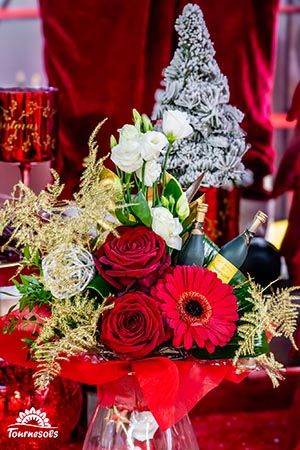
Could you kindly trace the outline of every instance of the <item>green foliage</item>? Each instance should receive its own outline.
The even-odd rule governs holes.
[[[115,294],[116,290],[101,276],[98,273],[92,280],[86,288],[94,291],[98,294],[104,299],[111,296]]]
[[[182,194],[179,198],[176,204],[176,208],[175,209],[178,216],[181,222],[183,222],[188,216],[190,211],[189,208],[189,204],[186,197],[185,193],[182,193]]]
[[[29,246],[30,245],[26,245],[24,248],[23,253],[23,258],[22,265],[28,267],[38,267],[40,270],[41,268],[41,260],[38,251],[32,251]]]
[[[133,115],[133,119],[134,125],[137,129],[139,131],[141,131],[142,122],[142,118],[139,112],[135,109],[132,110]]]
[[[191,351],[191,353],[195,358],[200,359],[214,360],[215,359],[232,359],[235,357],[236,353],[239,348],[239,337],[236,333],[229,343],[224,347],[217,347],[213,353],[209,353],[206,349],[201,349],[195,346]],[[269,347],[265,333],[255,334],[253,337],[253,343],[254,345],[252,351],[244,355],[245,358],[256,357],[269,351]]]
[[[6,322],[3,328],[3,334],[12,334],[18,325],[21,329],[25,329],[29,323],[30,324],[35,323],[36,326],[40,325],[39,324],[35,315],[32,316],[28,318],[22,317],[21,318],[17,317],[9,317]],[[22,339],[25,342],[31,343],[35,340],[31,338],[26,338]],[[35,326],[32,331],[32,334],[35,338],[38,334]]]
[[[119,205],[116,206],[115,213],[116,217],[121,224],[128,226],[133,226],[137,225],[137,223],[136,218],[132,215],[127,207]]]
[[[177,180],[172,177],[168,182],[163,190],[163,194],[161,197],[161,201],[164,207],[168,208],[175,217],[178,216],[181,222],[185,220],[189,215],[190,211],[188,202],[186,196]]]
[[[153,126],[151,121],[149,117],[145,114],[142,114],[141,119],[142,117],[142,127],[144,132],[151,131],[153,130]]]
[[[136,196],[134,199],[134,204],[131,205],[131,209],[133,213],[140,221],[141,222],[148,227],[151,227],[152,223],[152,219],[151,210],[149,204],[144,195],[142,191],[140,191]]]
[[[173,178],[171,178],[167,184],[164,191],[164,195],[166,198],[171,197],[173,197],[176,203],[178,201],[181,196],[183,191],[182,190],[180,184]]]
[[[22,312],[27,305],[29,309],[30,312],[35,305],[47,304],[51,302],[52,298],[52,295],[50,291],[45,290],[44,285],[38,277],[31,275],[20,275],[21,282],[20,284],[17,280],[13,280],[16,287],[22,296],[19,302],[19,310]]]

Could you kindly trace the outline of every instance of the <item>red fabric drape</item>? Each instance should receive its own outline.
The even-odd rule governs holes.
[[[160,82],[162,69],[169,64],[176,40],[173,24],[187,0],[132,0],[128,1],[116,0],[40,0],[40,4],[45,40],[45,62],[50,84],[60,88],[60,147],[56,167],[67,184],[67,193],[71,192],[77,183],[83,157],[87,152],[87,139],[94,126],[104,117],[108,116],[110,120],[101,134],[103,155],[108,151],[108,136],[130,118],[132,106],[151,114],[155,92]],[[269,119],[271,80],[272,76],[275,20],[279,0],[224,0],[197,0],[202,9],[217,52],[217,59],[223,71],[228,77],[231,90],[231,102],[243,110],[246,114],[244,126],[252,147],[245,158],[246,164],[257,173],[258,179],[272,170],[273,152],[271,145],[271,129]]]
[[[289,216],[288,228],[281,246],[281,252],[285,257],[287,264],[289,273],[289,277],[291,285],[298,286],[300,285],[300,217],[299,213],[300,203],[300,82],[299,82],[294,93],[291,107],[287,115],[287,119],[291,121],[297,120],[297,125],[295,135],[289,146],[286,150],[281,160],[275,177],[272,195],[275,198],[283,194],[288,191],[293,191],[293,196]]]

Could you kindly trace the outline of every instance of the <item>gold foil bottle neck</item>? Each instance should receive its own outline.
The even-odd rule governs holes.
[[[197,203],[196,216],[195,220],[198,222],[203,223],[205,218],[205,216],[208,210],[208,205],[205,203],[199,203],[201,202]]]
[[[260,211],[259,210],[256,214],[252,223],[248,229],[251,233],[256,233],[257,229],[263,224],[267,222],[268,216],[264,212]]]

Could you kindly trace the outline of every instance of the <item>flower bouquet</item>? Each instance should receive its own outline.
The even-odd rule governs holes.
[[[23,260],[14,282],[21,295],[19,305],[0,320],[0,356],[12,362],[36,369],[35,380],[37,389],[43,390],[52,379],[59,375],[87,384],[97,385],[99,403],[85,440],[84,449],[120,450],[163,449],[198,449],[187,414],[199,400],[224,379],[239,383],[251,370],[264,367],[276,385],[281,377],[281,366],[269,352],[268,343],[273,336],[283,335],[293,341],[297,310],[291,290],[271,291],[266,295],[265,290],[246,277],[230,262],[231,274],[225,282],[216,267],[227,260],[203,232],[202,224],[207,207],[201,198],[191,202],[193,196],[198,190],[199,180],[185,192],[175,178],[166,172],[168,156],[175,142],[190,135],[193,131],[185,113],[175,110],[165,112],[162,121],[154,128],[150,118],[133,110],[133,125],[127,124],[120,129],[118,139],[111,137],[111,159],[116,165],[116,174],[105,167],[105,159],[97,160],[96,136],[102,124],[95,129],[89,141],[90,153],[86,160],[79,190],[72,201],[60,201],[63,188],[57,174],[53,172],[54,182],[37,195],[21,182],[14,188],[11,201],[6,202],[0,212],[0,227],[12,226],[12,237],[23,252]],[[22,266],[30,268],[30,275],[21,275]]]

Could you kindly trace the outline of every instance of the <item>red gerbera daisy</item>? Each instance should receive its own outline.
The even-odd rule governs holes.
[[[219,280],[214,272],[195,266],[177,266],[162,278],[153,289],[152,295],[159,301],[164,316],[168,324],[174,330],[173,345],[178,347],[183,345],[186,350],[190,349],[194,342],[201,348],[206,348],[210,353],[214,352],[216,346],[225,346],[231,339],[236,329],[235,321],[239,318],[237,312],[237,300],[233,293],[233,288]]]

